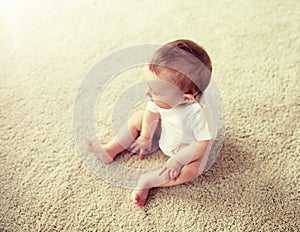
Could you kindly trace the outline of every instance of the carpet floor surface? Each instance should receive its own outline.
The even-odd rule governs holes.
[[[300,113],[300,1],[259,0],[241,1],[226,0],[214,1],[205,0],[197,1],[145,1],[103,1],[85,0],[71,1],[45,0],[11,1],[1,0],[0,5],[0,61],[1,125],[0,176],[0,231],[300,231],[299,221]],[[218,159],[210,169],[192,182],[169,188],[157,188],[150,191],[148,202],[144,208],[135,207],[131,199],[131,189],[121,187],[104,180],[94,173],[84,160],[78,149],[73,131],[74,104],[81,82],[95,64],[113,52],[135,45],[148,44],[161,44],[180,38],[190,39],[205,47],[213,62],[213,77],[221,93],[226,113],[226,137]],[[133,68],[120,73],[114,80],[107,84],[106,92],[99,97],[95,112],[96,133],[104,142],[112,137],[111,117],[114,104],[121,92],[142,77],[141,69]],[[128,152],[122,153],[116,160],[119,165],[144,169],[160,165],[166,158],[158,151],[139,162],[138,156],[128,157]]]

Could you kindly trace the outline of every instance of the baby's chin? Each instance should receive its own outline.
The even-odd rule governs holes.
[[[171,109],[172,107],[166,103],[158,100],[156,100],[152,98],[150,100],[154,102],[157,106],[163,109]]]

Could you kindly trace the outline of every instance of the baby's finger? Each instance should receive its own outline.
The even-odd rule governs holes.
[[[131,151],[129,155],[131,156],[135,155],[134,149],[132,150]]]
[[[170,171],[169,169],[167,172],[166,179],[166,181],[170,181],[171,180]]]
[[[178,176],[178,171],[174,170],[172,173],[171,179],[174,181],[176,181],[176,180]]]
[[[141,148],[140,151],[140,160],[143,160],[144,158],[144,149]]]
[[[144,154],[140,154],[140,160],[143,160],[144,158]]]
[[[170,174],[171,179],[174,179],[176,175],[176,171],[171,171]]]
[[[132,150],[130,154],[130,156],[132,156],[139,151],[139,147],[137,146],[133,149]]]
[[[175,173],[174,180],[176,181],[178,177],[180,172],[176,171]]]

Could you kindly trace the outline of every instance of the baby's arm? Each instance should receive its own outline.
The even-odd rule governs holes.
[[[135,153],[139,152],[140,156],[140,159],[143,159],[144,154],[149,151],[151,150],[152,140],[154,134],[158,124],[160,118],[160,114],[158,113],[151,112],[149,109],[145,109],[143,119],[140,135],[132,144],[130,147],[132,149],[131,156]]]
[[[166,175],[168,179],[173,179],[177,177],[180,173],[181,170],[183,166],[201,158],[205,153],[208,147],[210,140],[207,140],[203,141],[195,141],[190,144],[179,151],[167,161],[161,170],[160,175],[161,175],[165,172],[167,172],[167,175]]]
[[[161,114],[152,112],[148,109],[146,109],[144,113],[143,121],[142,125],[141,134],[140,132],[140,137],[142,137],[146,139],[151,139],[152,141],[153,136],[158,124],[160,117],[160,115]]]

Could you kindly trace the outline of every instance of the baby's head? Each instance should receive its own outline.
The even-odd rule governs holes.
[[[166,44],[161,47],[156,51],[155,51],[150,60],[148,68],[145,73],[146,80],[156,80],[165,85],[163,88],[158,88],[160,84],[156,84],[152,81],[153,83],[149,85],[151,89],[158,90],[155,92],[166,95],[172,85],[173,87],[177,87],[178,91],[172,95],[168,96],[155,97],[155,93],[150,96],[156,104],[164,108],[169,108],[183,103],[195,101],[196,98],[201,96],[208,85],[211,77],[212,67],[210,58],[205,50],[195,43],[189,40],[177,40]],[[172,98],[175,102],[174,95],[180,95],[182,101],[178,98],[176,102],[171,103],[167,100]],[[147,95],[151,94],[151,92]]]

